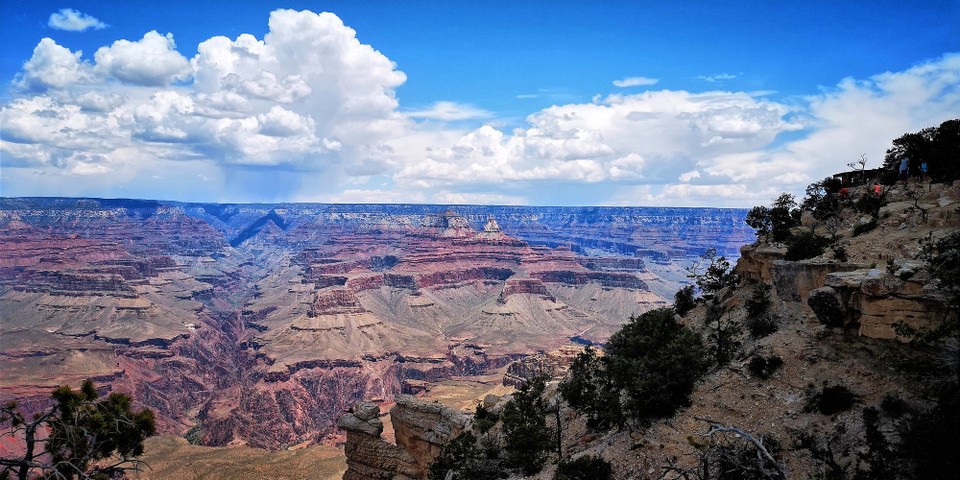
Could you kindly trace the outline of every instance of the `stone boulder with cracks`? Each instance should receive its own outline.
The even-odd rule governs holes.
[[[470,416],[458,410],[436,402],[428,402],[409,395],[397,395],[395,406],[390,410],[391,419],[395,432],[396,444],[389,443],[381,437],[383,425],[379,417],[379,406],[369,402],[360,403],[338,419],[338,426],[346,432],[347,441],[344,448],[348,467],[343,480],[418,480],[427,478],[429,466],[438,456],[442,447],[466,428],[470,421]]]

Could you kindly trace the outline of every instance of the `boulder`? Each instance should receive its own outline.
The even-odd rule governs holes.
[[[842,327],[845,325],[846,309],[841,298],[832,287],[826,286],[814,290],[810,292],[807,303],[822,324],[832,328]]]
[[[740,248],[740,252],[741,256],[735,268],[735,272],[743,279],[747,281],[754,282],[760,281],[769,282],[772,280],[772,276],[771,269],[774,261],[783,259],[786,252],[786,248],[778,245],[761,244],[759,245],[746,245]]]
[[[429,466],[438,456],[442,447],[469,425],[470,417],[460,411],[435,402],[428,402],[409,395],[397,395],[395,405],[390,413],[397,444],[389,443],[381,437],[383,426],[379,418],[379,405],[369,402],[362,402],[338,419],[337,425],[346,432],[347,440],[344,448],[348,468],[344,475],[343,480],[422,480],[427,478]]]

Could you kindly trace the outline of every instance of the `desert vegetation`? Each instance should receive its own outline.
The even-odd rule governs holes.
[[[78,391],[63,385],[52,392],[52,405],[29,415],[13,401],[0,407],[0,423],[4,427],[0,434],[0,440],[23,441],[23,454],[0,458],[0,478],[24,480],[28,478],[61,479],[107,479],[124,478],[125,472],[141,469],[143,463],[137,459],[143,452],[143,443],[146,438],[156,433],[155,418],[150,409],[133,410],[131,397],[114,392],[101,400],[91,380],[85,380]]]
[[[461,433],[443,448],[439,457],[430,465],[429,476],[430,480],[453,479],[496,479],[514,471],[528,476],[539,472],[547,461],[554,445],[555,430],[547,425],[546,418],[549,408],[545,394],[546,378],[538,377],[524,384],[503,407],[501,414],[494,414],[481,404],[477,408],[472,428]]]

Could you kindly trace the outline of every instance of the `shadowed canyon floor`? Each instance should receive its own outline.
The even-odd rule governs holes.
[[[130,200],[12,198],[0,199],[0,395],[40,407],[54,386],[94,378],[103,390],[125,391],[157,412],[161,430],[209,446],[243,445],[272,449],[320,441],[334,433],[335,417],[362,398],[387,398],[453,377],[487,374],[524,355],[585,341],[604,341],[631,315],[665,303],[684,276],[683,266],[711,246],[734,258],[753,233],[743,223],[744,211],[715,209],[433,206],[427,205],[218,205]],[[150,448],[185,449],[194,447],[162,443]]]

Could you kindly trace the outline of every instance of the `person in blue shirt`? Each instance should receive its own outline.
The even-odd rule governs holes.
[[[905,157],[901,159],[899,168],[900,180],[907,181],[909,177],[909,158]]]

